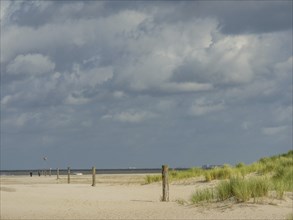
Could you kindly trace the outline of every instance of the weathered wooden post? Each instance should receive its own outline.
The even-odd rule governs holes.
[[[93,165],[92,170],[92,186],[95,186],[96,184],[96,169]]]
[[[168,165],[163,165],[162,168],[162,184],[163,192],[162,201],[168,202],[169,200],[169,189],[168,174]]]
[[[57,168],[57,180],[59,180],[59,168]]]
[[[68,175],[68,184],[70,184],[70,167],[68,167],[68,173],[67,171]]]

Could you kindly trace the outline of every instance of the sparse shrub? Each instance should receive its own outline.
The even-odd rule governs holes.
[[[217,178],[215,179],[229,179],[232,175],[233,172],[231,168],[229,167],[224,167],[220,169],[219,169],[217,173]]]
[[[270,188],[270,182],[268,178],[258,177],[260,178],[252,178],[248,180],[249,187],[251,191],[251,192],[252,199],[253,197],[255,202],[257,198],[267,196]]]
[[[173,170],[169,171],[169,179],[170,181],[177,180],[186,179],[194,177],[196,177],[200,176],[204,174],[204,170],[203,170],[199,168],[191,168],[191,169],[179,171],[177,170]],[[153,182],[158,182],[162,180],[162,177],[159,175],[147,175],[145,178],[145,183],[149,184]]]
[[[222,201],[229,199],[233,194],[232,190],[232,186],[230,182],[231,181],[223,181],[221,182],[217,185],[215,190],[216,192],[217,200]]]
[[[162,179],[161,175],[147,175],[145,179],[145,182],[148,184],[155,182],[158,182],[162,180]]]
[[[192,195],[191,200],[192,203],[195,204],[203,202],[209,202],[213,200],[214,198],[214,194],[213,189],[201,189],[203,190],[198,190]]]
[[[293,167],[292,165],[290,166],[280,166],[276,169],[272,179],[276,182],[282,182],[282,184],[284,188],[284,190],[293,191]]]
[[[251,193],[251,189],[247,180],[236,178],[232,178],[230,181],[230,182],[232,186],[232,191],[234,196],[238,202],[244,202],[248,201],[251,197],[252,191]]]
[[[206,171],[204,175],[205,175],[205,179],[208,183],[209,182],[216,179],[220,179],[220,180],[224,179],[228,179],[235,174],[235,172],[231,167],[227,166],[226,167],[220,168],[215,168],[211,170]]]
[[[234,167],[239,168],[245,167],[245,164],[241,162],[237,164],[235,164],[237,165]]]
[[[276,193],[276,197],[279,199],[283,199],[285,191],[285,185],[283,181],[274,181],[273,184],[274,184],[274,188]]]
[[[289,151],[288,153],[271,157],[262,158],[257,162],[247,165],[241,163],[237,164],[235,168],[233,168],[227,165],[222,168],[214,168],[216,169],[202,171],[205,177],[205,180],[209,182],[215,179],[229,179],[229,181],[223,181],[218,184],[213,191],[210,190],[206,191],[202,190],[195,193],[192,198],[194,204],[195,203],[206,201],[211,201],[215,199],[221,201],[234,197],[239,202],[245,202],[254,197],[254,202],[258,198],[268,196],[270,190],[275,190],[276,194],[276,197],[282,199],[286,191],[293,191],[293,151]],[[244,177],[248,174],[254,172],[261,175],[268,174],[265,178],[264,176],[245,179]],[[210,195],[212,191],[212,200]]]
[[[207,171],[205,174],[205,180],[208,182],[212,181],[212,179],[211,172]]]

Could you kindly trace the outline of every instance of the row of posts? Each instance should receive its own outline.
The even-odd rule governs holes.
[[[169,188],[168,171],[168,165],[163,165],[162,168],[162,190],[163,192],[162,201],[166,201],[165,202],[169,201]],[[92,186],[95,186],[96,184],[96,168],[94,167],[92,167]],[[68,167],[67,172],[67,183],[70,184],[70,167]],[[59,169],[57,169],[57,179],[59,179]]]

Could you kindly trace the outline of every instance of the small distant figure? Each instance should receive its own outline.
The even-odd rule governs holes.
[[[34,172],[30,172],[30,177],[32,177],[33,173]]]
[[[41,174],[40,171],[38,171],[38,175],[40,178]]]

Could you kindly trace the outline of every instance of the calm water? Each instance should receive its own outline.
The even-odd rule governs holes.
[[[160,168],[156,168],[152,169],[144,168],[146,169],[96,169],[96,174],[133,174],[148,173],[152,174],[153,173],[161,173],[161,169]],[[39,169],[41,170],[0,170],[0,174],[1,176],[6,175],[6,176],[17,175],[29,175],[31,171],[34,175],[38,175],[38,171],[43,172],[43,170]],[[71,174],[73,174],[82,173],[84,175],[93,173],[91,169],[71,169]],[[67,169],[60,169],[59,172],[60,175],[66,175],[67,173]],[[51,171],[51,175],[57,175],[57,173],[56,169],[52,169]],[[187,168],[179,168],[175,170],[185,170],[189,168]],[[49,175],[50,170],[46,170],[46,174]]]

